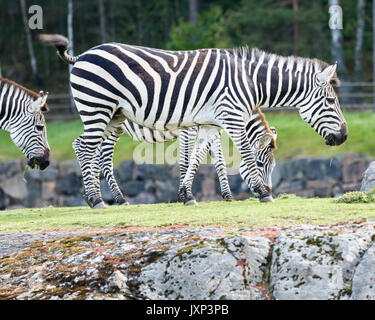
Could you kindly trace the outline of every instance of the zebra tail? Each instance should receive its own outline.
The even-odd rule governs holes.
[[[67,49],[68,51],[69,40],[64,36],[57,34],[40,34],[38,37],[40,41],[47,44],[51,46],[55,46],[57,50],[57,52],[60,58],[65,62],[69,64],[74,64],[80,56],[73,56],[69,55]]]

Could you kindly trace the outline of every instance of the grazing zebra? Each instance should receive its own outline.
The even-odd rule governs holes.
[[[105,140],[97,150],[93,163],[92,170],[95,178],[94,183],[100,188],[99,176],[101,170],[107,182],[114,197],[115,202],[119,204],[128,204],[117,183],[113,173],[113,154],[115,145],[122,133],[126,133],[136,141],[153,143],[156,142],[164,142],[176,139],[178,135],[180,139],[180,159],[179,163],[180,171],[180,183],[178,200],[187,204],[194,204],[196,203],[191,191],[192,183],[193,179],[189,179],[187,187],[183,185],[183,182],[190,163],[189,161],[193,148],[194,143],[200,138],[203,127],[194,127],[179,131],[162,131],[152,130],[138,125],[126,120],[121,127],[122,131],[117,131]],[[253,113],[250,121],[247,125],[246,130],[250,143],[252,149],[255,155],[258,168],[263,181],[272,189],[271,176],[275,163],[273,151],[276,147],[276,139],[277,135],[275,127],[269,127],[267,122],[260,109],[256,109]],[[219,136],[213,135],[214,139],[207,145],[203,155],[204,157],[208,149],[218,175],[223,199],[227,201],[233,200],[226,172],[226,167],[221,147],[220,134]],[[248,185],[253,192],[249,177],[249,173],[246,164],[242,161],[240,169],[241,175]]]
[[[58,35],[41,35],[41,40],[56,47],[59,55],[64,61],[73,65],[70,76],[70,83],[74,99],[84,125],[84,133],[72,143],[80,164],[89,206],[100,208],[104,204],[99,191],[94,184],[91,167],[96,150],[103,141],[122,125],[125,118],[146,127],[163,131],[181,129],[202,125],[210,125],[222,128],[233,141],[248,168],[251,184],[259,195],[261,201],[272,201],[271,190],[262,182],[257,169],[255,158],[246,135],[246,124],[249,120],[253,110],[259,107],[279,107],[287,105],[298,108],[301,118],[323,137],[328,145],[339,145],[346,140],[348,131],[336,94],[331,83],[339,83],[336,73],[336,64],[330,65],[317,59],[294,57],[283,57],[256,49],[249,51],[247,47],[240,49],[204,49],[185,51],[168,51],[118,43],[106,43],[90,49],[78,56],[70,56],[67,52],[69,42],[65,37]]]
[[[50,151],[47,139],[46,130],[46,123],[42,111],[48,111],[48,106],[46,102],[49,93],[44,94],[42,91],[38,94],[21,86],[14,82],[0,77],[0,129],[10,132],[10,136],[13,141],[26,157],[28,160],[28,165],[32,168],[38,168],[43,171],[49,164],[49,159]]]

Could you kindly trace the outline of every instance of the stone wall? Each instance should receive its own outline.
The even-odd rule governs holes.
[[[24,174],[26,162],[25,158],[7,162],[0,162],[0,209],[8,209],[24,207],[69,206],[76,206],[87,205],[82,196],[83,190],[80,168],[76,161],[58,163],[54,161],[45,171],[29,170]],[[349,191],[360,190],[362,176],[371,161],[363,156],[354,154],[345,154],[337,157],[316,159],[308,158],[295,159],[278,163],[273,174],[273,185],[275,195],[286,193],[294,193],[299,196],[310,197],[326,197],[337,196]],[[131,204],[164,202],[172,202],[176,201],[179,179],[178,166],[165,166],[145,164],[137,165],[132,159],[121,163],[115,170],[115,175],[123,192],[127,195]],[[221,200],[219,183],[213,165],[203,165],[199,170],[194,182],[193,191],[198,201]],[[250,195],[247,187],[238,174],[228,176],[233,195],[238,199],[244,199]],[[103,179],[101,185],[103,199],[112,205],[112,197],[108,186]]]

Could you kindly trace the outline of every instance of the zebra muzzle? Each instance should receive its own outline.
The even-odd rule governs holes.
[[[333,146],[340,145],[346,141],[348,134],[348,129],[346,124],[342,124],[339,132],[335,133],[331,133],[326,137],[325,141],[326,145]]]
[[[39,156],[33,157],[28,161],[29,168],[30,166],[32,169],[36,168],[42,170],[43,170],[48,167],[50,163],[49,158],[50,151],[49,150],[45,150],[47,151],[42,155],[44,156],[37,157]]]

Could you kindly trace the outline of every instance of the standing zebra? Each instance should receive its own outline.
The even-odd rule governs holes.
[[[224,129],[234,143],[248,168],[251,184],[259,195],[261,201],[271,201],[272,197],[269,188],[262,182],[257,169],[255,158],[246,135],[246,124],[249,120],[253,110],[259,107],[278,107],[286,105],[297,107],[303,120],[310,124],[326,141],[327,145],[338,145],[346,141],[348,129],[335,92],[330,81],[337,83],[336,64],[331,66],[317,59],[294,57],[282,57],[256,49],[249,52],[247,47],[238,50],[228,49],[205,49],[186,51],[169,51],[116,43],[108,43],[97,46],[76,57],[71,56],[67,53],[68,41],[65,37],[58,35],[42,35],[41,40],[56,47],[61,58],[66,62],[74,65],[71,72],[70,81],[73,96],[84,125],[84,134],[77,138],[73,143],[81,169],[86,192],[90,206],[99,208],[104,204],[100,194],[94,184],[91,168],[96,149],[110,135],[127,119],[143,126],[163,131],[181,129],[202,125],[212,125]]]
[[[180,171],[180,183],[178,200],[187,204],[195,204],[196,202],[192,194],[191,189],[194,175],[189,181],[187,187],[183,183],[186,173],[189,169],[191,155],[194,143],[200,139],[204,139],[202,132],[207,126],[195,127],[179,131],[164,131],[153,130],[140,126],[132,122],[126,120],[121,127],[121,131],[117,131],[105,140],[97,150],[93,163],[92,170],[95,178],[94,183],[100,188],[99,176],[102,171],[117,204],[128,204],[117,183],[113,173],[113,154],[115,145],[122,133],[126,133],[136,141],[152,143],[159,142],[164,142],[176,139],[179,135],[180,141],[180,159],[179,163]],[[277,135],[275,127],[269,127],[267,122],[263,114],[259,109],[255,109],[250,120],[246,127],[247,136],[249,139],[251,147],[256,158],[257,166],[263,181],[272,189],[271,176],[275,163],[273,151],[276,147],[276,141]],[[207,143],[201,155],[205,156],[208,149],[218,174],[223,200],[229,201],[233,200],[226,172],[226,167],[220,141],[220,133],[217,137],[215,134],[207,136],[213,139]],[[241,175],[248,185],[251,190],[253,191],[249,178],[249,173],[246,164],[242,161],[240,169]]]
[[[47,139],[46,130],[46,123],[42,111],[48,111],[48,106],[46,102],[49,93],[44,94],[42,91],[38,94],[27,89],[8,79],[0,78],[0,128],[9,132],[12,140],[22,152],[28,160],[28,165],[32,168],[38,168],[43,171],[49,164],[49,159],[50,151]]]

